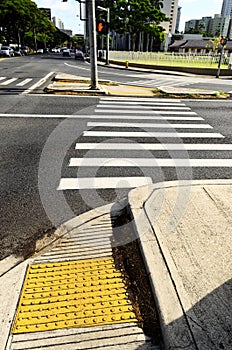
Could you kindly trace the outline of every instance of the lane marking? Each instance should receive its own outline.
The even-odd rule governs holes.
[[[161,123],[163,124],[157,123],[131,123],[103,122],[89,122],[88,121],[87,126],[92,127],[123,127],[123,128],[127,127],[144,128],[171,128],[175,129],[178,128],[182,129],[186,128],[189,129],[210,129],[214,128],[211,125],[207,124],[179,124]]]
[[[152,184],[152,179],[149,177],[95,177],[93,178],[62,178],[58,187],[57,190],[63,190],[86,189],[99,189],[103,188],[107,189],[114,188],[134,188],[140,186]]]
[[[4,86],[8,85],[13,82],[17,80],[19,78],[12,78],[10,79],[9,79],[5,81],[0,83],[0,85],[4,85]]]
[[[184,133],[180,132],[149,132],[124,132],[104,131],[84,131],[82,136],[107,137],[149,137],[157,138],[155,137],[176,138],[224,138],[223,134],[217,133],[194,133],[188,132]]]
[[[0,77],[0,81],[6,79],[6,77]]]
[[[170,150],[197,151],[205,150],[203,151],[232,151],[232,144],[188,144],[184,143],[168,144],[169,143],[163,144],[153,144],[145,143],[147,144],[142,143],[138,144],[139,143],[76,143],[75,149],[79,150],[83,149],[85,150],[87,149],[104,150],[156,150],[166,151]]]
[[[69,165],[71,167],[232,167],[232,159],[193,159],[185,158],[187,159],[177,158],[116,158],[71,158]]]
[[[103,119],[115,119],[140,120],[172,120],[178,121],[187,120],[185,121],[205,120],[201,117],[195,116],[188,116],[190,117],[185,116],[181,117],[175,116],[144,116],[122,115],[119,116],[115,115],[101,115],[103,116],[92,114],[94,115],[72,115],[66,114],[68,115],[44,114],[10,114],[0,113],[0,117],[7,118],[7,117],[16,118],[63,118],[63,119],[67,118],[71,118],[76,119],[74,118],[83,119],[96,119],[94,120]]]
[[[32,79],[33,78],[30,78],[26,79],[21,82],[15,85],[18,86],[23,86],[29,83]]]

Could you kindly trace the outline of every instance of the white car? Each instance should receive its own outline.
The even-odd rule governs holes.
[[[11,57],[12,55],[10,47],[6,46],[2,46],[0,50],[0,55],[4,57]]]

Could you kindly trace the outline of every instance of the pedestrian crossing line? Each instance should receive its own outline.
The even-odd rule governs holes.
[[[127,106],[128,105],[123,105],[113,104],[105,106],[101,104],[100,104],[95,107],[97,108],[116,108],[126,110],[124,109],[129,109],[131,110],[136,109],[136,113],[138,109],[148,110],[146,109],[155,110],[153,109],[165,110],[179,110],[181,111],[186,110],[190,110],[192,109],[186,106],[180,106],[162,105],[156,106],[158,105],[140,106],[136,105],[136,106],[131,105]]]
[[[159,128],[188,129],[210,129],[214,128],[210,125],[208,124],[184,124],[178,123],[180,124],[160,123],[128,123],[108,122],[89,122],[88,121],[87,126],[92,127],[120,127],[127,128],[125,127],[145,128]]]
[[[97,137],[118,137],[116,138],[123,137],[139,137],[158,138],[156,137],[165,138],[224,138],[223,134],[217,133],[195,133],[187,132],[185,133],[179,132],[129,132],[119,131],[121,132],[115,131],[84,131],[82,136]]]
[[[71,158],[69,165],[71,167],[153,167],[151,168],[158,167],[232,167],[232,159],[209,159],[203,158],[199,159],[195,159],[171,158],[111,158]]]
[[[131,98],[125,97],[115,97],[111,96],[113,97],[105,97],[100,99],[100,101],[121,101],[138,102],[161,102],[161,99],[159,98],[143,98],[129,97]],[[165,103],[165,104],[169,102],[177,103],[180,102],[180,103],[183,102],[179,99],[166,99],[162,101]]]
[[[9,79],[5,81],[0,83],[0,85],[4,85],[5,86],[10,84],[18,79],[19,78],[13,78]]]
[[[232,144],[197,144],[177,143],[155,144],[143,143],[137,144],[139,143],[76,143],[75,148],[77,150],[84,150],[88,149],[101,150],[132,150],[130,151],[137,150],[149,150],[166,151],[170,150],[197,151],[232,151]]]
[[[90,178],[61,178],[59,185],[57,190],[64,190],[97,189],[101,189],[130,188],[134,188],[139,186],[148,185],[152,184],[152,179],[149,177],[92,177],[94,178],[88,177]]]
[[[15,85],[18,86],[23,86],[27,84],[31,81],[32,81],[32,78],[27,78],[29,79],[26,79]]]
[[[0,81],[6,79],[6,77],[0,77]]]
[[[94,120],[103,119],[119,119],[124,120],[122,119],[131,120],[150,120],[154,121],[155,120],[162,120],[167,121],[165,120],[182,121],[201,121],[205,120],[202,117],[196,116],[196,114],[188,116],[187,117],[185,113],[184,116],[179,116],[178,117],[179,113],[167,113],[172,115],[170,116],[166,116],[166,114],[162,113],[162,115],[156,116],[154,114],[150,116],[146,115],[141,116],[133,115],[113,115],[104,114],[100,115],[95,115],[88,119],[96,119]],[[146,112],[146,114],[150,114],[148,113]],[[180,114],[184,115],[181,113],[180,113]]]
[[[131,105],[138,105],[143,104],[141,105],[158,106],[164,106],[162,105],[169,106],[187,106],[183,103],[178,103],[162,101],[158,102],[153,102],[137,101],[120,101],[120,102],[112,100],[108,101],[101,99],[99,102],[101,108],[102,106],[103,105],[108,105],[113,103],[115,105],[122,105],[122,106],[126,105],[130,106]]]
[[[132,110],[124,110],[126,109],[121,110],[115,109],[100,109],[100,108],[95,110],[96,113],[100,113],[119,114],[144,114],[149,115],[147,114],[153,115],[157,114],[164,115],[168,114],[169,115],[197,115],[197,113],[190,111],[179,111],[181,110],[175,111],[162,111],[164,110],[153,111],[141,109],[137,109],[136,111]]]

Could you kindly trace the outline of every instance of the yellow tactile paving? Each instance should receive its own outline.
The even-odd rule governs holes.
[[[115,269],[113,258],[105,258],[94,260],[80,260],[76,261],[39,264],[29,265],[26,275],[13,328],[12,333],[22,333],[52,330],[56,329],[74,327],[88,327],[98,325],[131,322],[135,322],[136,318],[129,300],[126,294],[126,288],[121,273]]]

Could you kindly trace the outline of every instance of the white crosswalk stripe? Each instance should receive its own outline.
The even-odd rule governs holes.
[[[10,78],[4,77],[0,77],[0,85],[3,86],[8,86],[13,84],[13,86],[17,86],[22,87],[30,83],[33,79],[31,78],[26,78],[17,83],[16,82],[20,79],[15,77]]]
[[[26,79],[21,82],[15,85],[18,86],[23,86],[27,84],[31,81],[33,80],[31,78],[27,78],[29,79]]]
[[[3,82],[0,83],[0,85],[4,85],[5,86],[10,84],[18,79],[19,78],[10,78],[12,79],[8,79]]]
[[[142,175],[136,176],[133,170],[132,177],[128,176],[128,169],[136,168],[140,169],[171,168],[175,169],[182,168],[186,169],[211,168],[227,169],[232,167],[232,144],[223,144],[221,140],[225,138],[222,134],[214,131],[211,125],[204,123],[204,119],[200,117],[181,101],[172,99],[166,100],[156,99],[116,97],[108,97],[100,99],[95,111],[96,115],[92,115],[87,125],[89,129],[83,131],[82,142],[77,142],[74,149],[78,152],[87,151],[85,156],[78,155],[69,159],[67,170],[86,168],[101,169],[104,174],[104,169],[114,169],[115,173],[121,176],[101,176],[101,172],[95,177],[66,177],[61,178],[58,190],[93,189],[115,189],[130,188],[151,183],[153,175],[149,176]],[[221,152],[215,157],[210,156],[212,151]],[[129,131],[118,131],[117,128],[130,128]],[[186,131],[176,131],[179,129],[186,129]],[[162,131],[152,131],[156,128]],[[147,139],[152,141],[144,143]],[[166,138],[167,142],[163,142]]]

